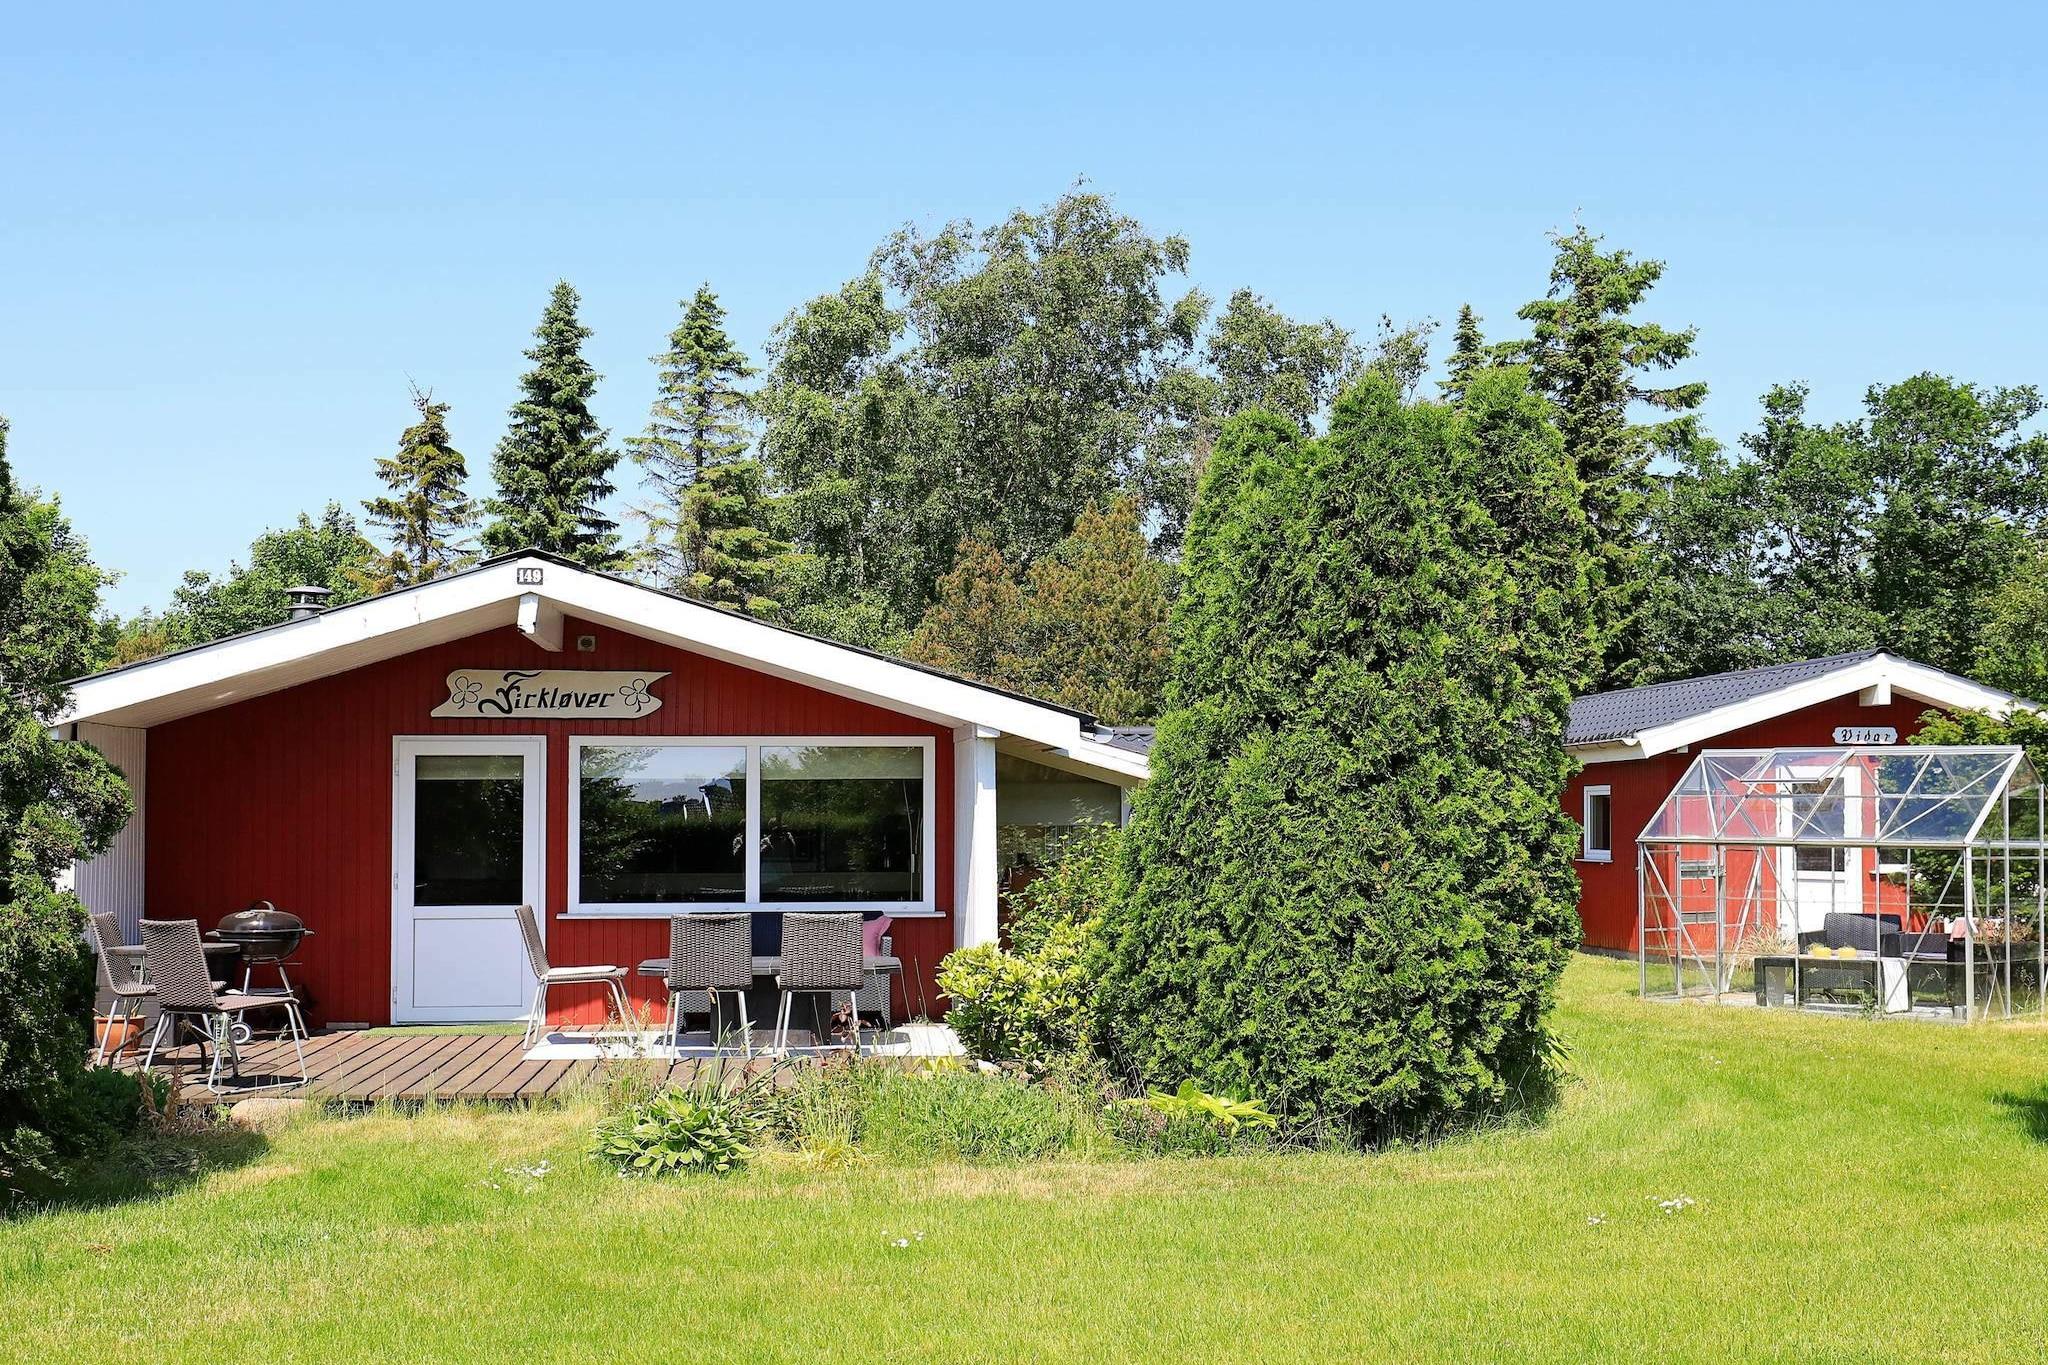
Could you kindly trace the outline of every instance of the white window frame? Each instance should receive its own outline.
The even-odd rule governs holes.
[[[1583,788],[1581,817],[1582,837],[1581,861],[1610,863],[1613,859],[1613,810],[1611,785],[1589,785]],[[1608,848],[1595,850],[1591,842],[1593,797],[1606,797],[1608,815],[1607,826]]]
[[[884,913],[896,918],[936,917],[936,820],[937,792],[934,738],[914,735],[754,736],[704,735],[691,736],[614,734],[572,736],[569,741],[567,824],[568,919],[664,919],[679,915],[771,911],[852,911]],[[746,754],[745,899],[719,902],[585,903],[581,898],[580,825],[581,755],[585,748],[654,747],[743,749]],[[918,748],[921,753],[923,791],[921,840],[922,888],[917,901],[860,901],[838,902],[762,900],[759,832],[761,821],[761,752],[764,747],[871,747]]]

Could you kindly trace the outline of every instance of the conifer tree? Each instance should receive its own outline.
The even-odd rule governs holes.
[[[109,1132],[78,1090],[88,1046],[84,1025],[91,1008],[91,973],[84,968],[84,908],[60,880],[76,860],[100,854],[129,817],[133,807],[122,774],[89,744],[65,737],[57,722],[68,704],[67,679],[92,670],[102,644],[97,616],[100,589],[111,580],[95,566],[56,504],[14,484],[6,454],[7,422],[0,418],[0,984],[0,1206],[57,1176],[63,1163]]]
[[[757,616],[774,616],[781,608],[782,585],[797,568],[798,559],[790,544],[760,528],[771,519],[772,506],[763,489],[764,476],[758,460],[744,459],[705,467],[689,487],[681,507],[680,552],[695,568],[681,586],[693,597]]]
[[[363,503],[370,522],[386,531],[391,544],[371,565],[366,586],[373,593],[424,582],[464,566],[472,558],[463,545],[472,528],[475,505],[464,489],[467,473],[465,457],[453,448],[446,425],[449,404],[432,402],[432,394],[414,386],[410,394],[419,419],[402,433],[397,455],[377,459],[377,474],[391,492]]]
[[[1600,238],[1580,227],[1552,238],[1556,249],[1547,296],[1522,307],[1517,316],[1532,325],[1531,337],[1502,347],[1505,357],[1528,362],[1535,386],[1557,406],[1557,422],[1582,484],[1587,517],[1598,545],[1595,585],[1595,622],[1602,644],[1601,683],[1614,687],[1632,682],[1649,582],[1646,523],[1650,492],[1649,460],[1656,449],[1685,450],[1699,437],[1695,411],[1705,399],[1706,386],[1698,381],[1662,386],[1649,382],[1651,374],[1671,369],[1692,355],[1697,329],[1672,330],[1631,318],[1665,271],[1662,261],[1634,259],[1627,250],[1602,251]],[[1630,410],[1638,404],[1678,416],[1652,425],[1632,422]]]
[[[525,353],[535,366],[521,380],[522,396],[510,409],[511,425],[492,460],[498,494],[485,504],[493,519],[482,531],[483,546],[493,555],[531,547],[562,555],[592,568],[607,569],[620,565],[616,523],[605,514],[602,503],[614,491],[610,476],[618,458],[589,407],[599,378],[582,354],[581,345],[592,333],[578,321],[579,295],[566,281],[557,282],[535,333],[536,345]]]
[[[670,337],[668,350],[654,359],[659,369],[659,390],[645,433],[625,440],[633,460],[642,467],[654,495],[641,512],[649,529],[643,559],[650,576],[663,585],[682,585],[700,568],[685,548],[710,534],[703,529],[685,530],[684,517],[689,489],[706,471],[738,462],[750,446],[750,401],[739,385],[756,373],[724,331],[725,312],[708,283],[700,285]]]
[[[1447,362],[1447,376],[1438,386],[1444,401],[1461,402],[1474,373],[1488,363],[1487,350],[1479,324],[1482,320],[1468,303],[1460,306],[1453,336],[1453,347]]]
[[[1388,378],[1370,375],[1338,400],[1327,437],[1307,442],[1288,423],[1258,412],[1232,420],[1217,443],[1191,524],[1165,715],[1122,853],[1124,888],[1105,917],[1102,1025],[1115,1053],[1150,1082],[1246,1092],[1295,1118],[1324,1115],[1369,1138],[1431,1130],[1502,1105],[1521,1083],[1541,1080],[1549,1048],[1542,1020],[1576,931],[1570,826],[1559,802],[1569,765],[1561,743],[1566,707],[1590,655],[1587,538],[1576,480],[1544,404],[1516,369],[1478,375],[1464,408],[1404,403]]]

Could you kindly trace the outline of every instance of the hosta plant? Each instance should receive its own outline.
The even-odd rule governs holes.
[[[689,1173],[725,1174],[744,1166],[754,1153],[752,1143],[762,1124],[760,1097],[752,1087],[727,1092],[716,1088],[689,1090],[672,1086],[606,1116],[595,1128],[588,1150],[594,1158],[613,1163],[625,1174],[648,1177]]]

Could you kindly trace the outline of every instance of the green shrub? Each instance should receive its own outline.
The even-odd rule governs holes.
[[[690,1087],[670,1086],[605,1116],[596,1126],[587,1150],[593,1158],[609,1162],[630,1176],[655,1176],[692,1173],[724,1174],[744,1166],[754,1154],[753,1144],[768,1120],[770,1109],[764,1087],[760,1084],[722,1085],[716,1079]]]
[[[1075,836],[1058,862],[1017,895],[1009,951],[990,944],[955,951],[942,962],[936,980],[949,999],[947,1022],[973,1055],[990,1060],[1040,1063],[1087,1047],[1094,986],[1096,928],[1114,887],[1119,832],[1106,827]]]
[[[849,1146],[890,1160],[991,1162],[1043,1158],[1088,1145],[1095,1128],[1084,1104],[1011,1074],[933,1063],[911,1071],[883,1061],[850,1066],[811,1069],[798,1073],[777,1099],[776,1135],[798,1150],[832,1152]]]
[[[1110,1107],[1111,1128],[1118,1141],[1147,1154],[1174,1156],[1217,1156],[1248,1149],[1262,1149],[1273,1145],[1279,1121],[1256,1101],[1209,1093],[1186,1080],[1175,1092],[1152,1090],[1143,1098],[1121,1100]]]
[[[1123,841],[1124,886],[1103,924],[1102,1037],[1118,1061],[1150,1083],[1261,1095],[1291,1126],[1333,1120],[1366,1138],[1433,1128],[1504,1103],[1549,1055],[1543,1020],[1576,932],[1572,827],[1560,798],[1571,764],[1561,744],[1565,712],[1590,663],[1587,536],[1575,474],[1545,404],[1517,370],[1492,370],[1474,379],[1460,408],[1405,403],[1387,380],[1368,377],[1337,403],[1328,437],[1313,441],[1266,413],[1234,418],[1213,451],[1186,545],[1174,666],[1150,771]]]

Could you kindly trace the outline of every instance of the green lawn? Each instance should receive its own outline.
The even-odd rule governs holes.
[[[817,1168],[787,1157],[729,1181],[624,1182],[578,1156],[590,1110],[311,1120],[287,1129],[245,1160],[163,1197],[0,1224],[0,1355],[22,1360],[449,1359],[1357,1359],[2040,1359],[2048,1345],[2048,1031],[2036,1026],[1953,1027],[1637,1003],[1632,966],[1581,959],[1568,972],[1560,1021],[1578,1078],[1546,1124],[1390,1154],[906,1169],[873,1163]],[[507,1174],[546,1160],[544,1177]]]

